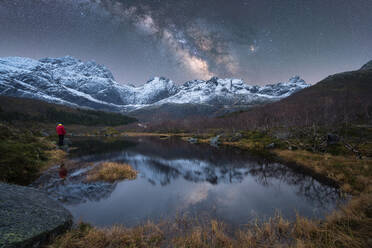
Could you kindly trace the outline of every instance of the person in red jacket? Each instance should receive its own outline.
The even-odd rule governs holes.
[[[58,145],[61,146],[63,146],[64,140],[64,136],[66,133],[66,132],[63,125],[61,123],[57,125],[56,130],[57,133],[59,137],[59,141]]]

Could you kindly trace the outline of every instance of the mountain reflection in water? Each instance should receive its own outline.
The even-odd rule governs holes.
[[[76,219],[80,219],[102,226],[118,223],[129,225],[134,225],[150,219],[155,221],[165,217],[170,218],[178,213],[187,212],[197,215],[206,213],[210,216],[224,220],[232,224],[244,224],[257,217],[261,218],[273,216],[277,209],[287,218],[293,218],[296,212],[309,217],[320,217],[335,208],[340,201],[338,189],[318,181],[310,176],[292,169],[279,163],[271,162],[263,158],[254,157],[239,150],[224,148],[214,148],[207,145],[192,145],[177,139],[162,140],[155,138],[126,139],[107,142],[96,139],[82,139],[72,141],[79,148],[70,155],[83,164],[89,163],[95,165],[103,161],[113,161],[131,164],[140,173],[136,180],[119,182],[112,184],[100,182],[94,183],[83,183],[84,176],[89,168],[80,168],[70,172],[67,180],[63,185],[53,173],[47,173],[39,179],[35,185],[47,189],[51,196],[61,201],[73,214]]]

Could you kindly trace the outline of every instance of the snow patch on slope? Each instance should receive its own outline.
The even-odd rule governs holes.
[[[262,86],[252,86],[239,79],[221,79],[214,77],[207,81],[199,80],[190,81],[178,86],[170,80],[163,77],[156,77],[139,87],[117,83],[112,74],[107,68],[92,61],[84,62],[70,56],[59,58],[46,58],[38,60],[18,57],[12,57],[0,58],[0,94],[4,95],[33,98],[61,104],[114,111],[126,112],[155,105],[170,104],[198,104],[221,105],[251,105],[281,99],[309,86],[298,76],[292,78],[287,82]]]

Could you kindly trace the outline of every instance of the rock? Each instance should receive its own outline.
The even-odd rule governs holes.
[[[239,141],[242,137],[242,134],[240,133],[235,133],[234,136],[229,140],[233,142]]]
[[[72,144],[71,140],[69,138],[65,138],[64,140],[64,144],[68,146],[71,146]]]
[[[328,133],[327,136],[327,145],[331,145],[338,144],[339,140],[340,140],[338,135],[332,134],[333,133]]]
[[[372,247],[372,238],[368,238],[367,243],[369,246],[370,247]]]
[[[0,183],[0,247],[39,247],[49,239],[54,236],[62,233],[72,225],[72,216],[66,209],[57,202],[53,200],[44,192],[33,188]]]
[[[265,146],[266,149],[271,149],[275,148],[275,143],[272,143]]]
[[[296,150],[299,149],[295,146],[289,146],[288,149],[291,150]]]
[[[48,133],[45,131],[41,131],[40,134],[44,137],[49,137],[50,136],[49,133]]]
[[[278,131],[276,132],[272,135],[278,139],[283,139],[281,140],[285,139],[288,139],[290,135],[291,134],[287,131]]]
[[[197,138],[193,138],[191,137],[187,139],[188,142],[194,144],[198,143],[198,139]]]
[[[222,135],[217,135],[217,136],[211,139],[210,141],[210,145],[216,147],[218,147],[219,143],[220,145],[220,140],[219,140],[221,136]]]

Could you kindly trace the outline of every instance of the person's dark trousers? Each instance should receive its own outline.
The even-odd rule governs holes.
[[[59,141],[58,145],[61,146],[63,146],[64,140],[64,135],[59,135]]]

